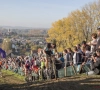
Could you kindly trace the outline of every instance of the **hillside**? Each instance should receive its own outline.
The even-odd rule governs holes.
[[[2,79],[0,76],[0,90],[93,90],[97,89],[95,90],[100,90],[100,76],[89,76],[89,77],[85,75],[81,75],[80,77],[80,75],[73,77],[68,77],[56,80],[48,81],[41,81],[30,83],[28,83],[24,82],[24,78],[17,75],[9,71],[3,71],[3,75]]]

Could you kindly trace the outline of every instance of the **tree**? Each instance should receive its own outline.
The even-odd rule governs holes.
[[[10,39],[6,38],[3,40],[2,47],[2,49],[6,51],[7,53],[10,49],[11,51],[11,43]]]
[[[56,40],[56,43],[58,51],[61,51],[65,48],[71,47],[82,42],[83,40],[88,41],[91,39],[91,34],[96,31],[94,30],[97,29],[98,26],[100,26],[100,0],[96,1],[98,2],[95,2],[85,5],[82,9],[78,10],[76,10],[72,12],[67,16],[69,17],[64,18],[53,23],[52,26],[48,31],[48,36],[49,36],[46,40],[48,41],[46,42],[51,42],[52,40]]]

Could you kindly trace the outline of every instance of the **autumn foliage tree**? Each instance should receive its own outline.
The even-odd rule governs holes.
[[[2,47],[2,49],[6,51],[7,52],[12,49],[11,47],[11,43],[10,39],[6,38],[3,40]]]
[[[52,26],[48,32],[49,37],[47,38],[47,42],[51,42],[52,40],[56,40],[57,48],[58,51],[62,51],[65,48],[71,47],[80,43],[84,40],[87,41],[91,40],[91,34],[94,32],[96,32],[96,29],[99,25],[100,27],[100,0],[99,0],[96,2],[90,3],[84,6],[81,10],[77,10],[72,12],[67,16],[69,17],[64,18],[53,23]]]

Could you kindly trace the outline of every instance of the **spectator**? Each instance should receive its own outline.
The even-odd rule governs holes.
[[[61,66],[62,64],[62,69],[64,66],[64,59],[62,55],[60,53],[58,56],[58,61],[59,59]]]
[[[81,52],[81,46],[82,45],[78,44],[76,46],[78,50],[78,52]]]
[[[59,60],[63,63],[64,63],[64,59],[62,55],[60,54],[58,54],[58,60]]]
[[[82,56],[78,51],[78,50],[76,46],[74,46],[74,51],[73,60],[73,64],[76,65],[82,64]]]
[[[92,53],[95,52],[96,48],[97,40],[97,35],[98,34],[94,33],[92,35],[92,41],[87,44],[90,45],[91,45],[91,51]]]
[[[82,41],[82,43],[81,47],[86,48],[87,47],[92,48],[85,42],[87,41]]]
[[[98,33],[97,44],[96,43],[96,48],[97,50],[100,46],[100,27],[97,28]]]
[[[74,52],[70,49],[72,48],[69,48],[67,49],[68,53],[68,58],[70,62],[71,63],[72,63],[73,57]]]
[[[95,74],[97,75],[100,74],[100,49],[97,49],[96,52],[97,56],[92,56],[92,61],[93,59],[92,65],[92,69],[93,71],[88,72],[88,75]]]
[[[84,61],[88,64],[90,64],[91,60],[90,62],[91,54],[91,52],[89,47],[86,47],[85,56],[85,57]]]
[[[45,65],[45,58],[42,57],[41,62],[41,68],[42,70]]]
[[[69,66],[70,65],[68,57],[68,51],[65,49],[63,52],[63,54],[65,66]]]

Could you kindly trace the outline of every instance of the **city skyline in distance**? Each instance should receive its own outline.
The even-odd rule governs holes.
[[[50,28],[42,27],[29,27],[25,26],[27,27],[23,26],[1,26],[0,24],[0,28],[7,29],[44,29],[48,30]]]

